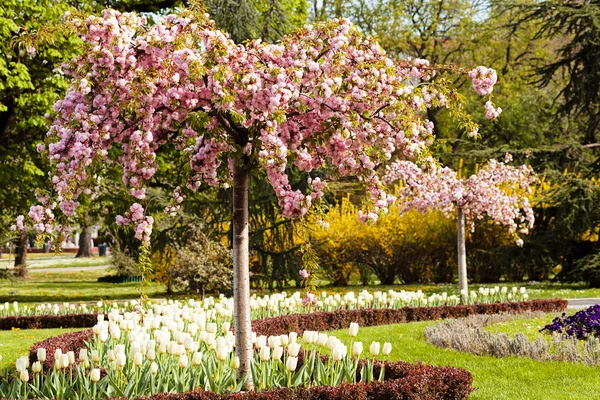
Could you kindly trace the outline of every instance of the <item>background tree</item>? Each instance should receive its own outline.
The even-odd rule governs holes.
[[[525,234],[533,227],[534,220],[533,211],[526,196],[531,192],[530,186],[536,179],[530,167],[524,166],[516,168],[495,160],[490,161],[476,173],[465,179],[459,179],[456,173],[447,167],[435,168],[428,172],[424,172],[414,163],[407,161],[398,161],[388,167],[385,179],[389,183],[399,180],[404,181],[405,185],[399,189],[399,198],[404,207],[404,211],[414,208],[422,213],[435,208],[449,216],[456,213],[457,223],[458,274],[459,286],[462,301],[466,302],[468,295],[465,237],[466,233],[465,224],[468,223],[473,228],[475,219],[480,219],[485,215],[492,219],[496,224],[508,226],[510,232],[516,236],[518,245],[524,242],[516,235],[520,233]]]

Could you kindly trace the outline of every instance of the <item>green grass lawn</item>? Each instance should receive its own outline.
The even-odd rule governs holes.
[[[551,335],[540,333],[539,330],[551,322],[556,317],[561,315],[563,313],[546,313],[544,317],[538,318],[517,319],[496,324],[486,327],[486,330],[493,333],[505,333],[513,336],[517,333],[521,332],[526,336],[528,340],[533,341],[537,339],[541,335],[550,341]],[[568,315],[574,313],[575,311],[568,311]]]
[[[429,321],[404,324],[360,328],[356,340],[362,341],[367,352],[371,341],[388,341],[392,343],[393,349],[389,357],[381,359],[401,360],[414,363],[418,362],[459,367],[469,370],[474,375],[474,385],[477,389],[469,399],[521,399],[525,400],[568,399],[598,399],[600,387],[600,367],[592,367],[564,362],[541,362],[526,358],[511,357],[507,358],[496,358],[488,356],[477,356],[448,349],[441,349],[427,343],[423,332],[425,327],[439,321]],[[352,341],[346,330],[332,332],[349,345]]]
[[[14,363],[18,357],[29,354],[29,348],[35,343],[50,337],[59,335],[63,333],[81,330],[77,328],[71,329],[54,329],[24,330],[0,331],[0,354],[3,358],[0,362],[0,371],[6,368],[14,368]]]
[[[109,274],[108,270],[80,271],[74,269],[73,272],[64,272],[58,273],[50,271],[32,274],[30,279],[22,279],[11,282],[7,280],[0,281],[0,302],[7,302],[18,301],[22,303],[45,303],[91,301],[114,299],[130,299],[140,297],[139,284],[135,282],[118,284],[110,283],[101,283],[97,282],[98,277]],[[164,286],[150,283],[145,292],[150,297],[162,297],[166,290]]]

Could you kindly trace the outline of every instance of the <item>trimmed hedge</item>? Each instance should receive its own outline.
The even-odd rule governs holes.
[[[9,316],[0,318],[0,330],[25,329],[42,329],[65,328],[87,328],[91,327],[97,323],[97,314],[68,314],[66,315],[50,315],[28,316]]]
[[[565,310],[568,302],[562,299],[543,299],[520,302],[430,307],[406,307],[398,309],[376,309],[342,310],[334,312],[319,312],[307,314],[295,314],[252,321],[252,329],[258,334],[269,336],[283,334],[293,331],[301,334],[306,330],[313,330],[320,331],[342,329],[347,328],[351,322],[355,322],[362,326],[373,326],[431,320],[465,317],[469,315],[480,314],[496,314],[504,312],[519,313],[526,311],[535,311],[552,312]]]
[[[196,390],[184,393],[162,393],[140,398],[146,400],[277,400],[281,399],[308,400],[375,400],[402,399],[437,400],[442,399],[453,400],[466,399],[473,390],[471,373],[463,369],[452,367],[439,367],[423,364],[411,364],[403,362],[382,362],[376,361],[374,365],[374,375],[379,375],[381,365],[385,365],[385,380],[380,382],[349,384],[343,384],[335,386],[324,386],[281,388],[260,391],[219,395],[215,393],[201,390]],[[124,396],[113,400],[127,400]]]

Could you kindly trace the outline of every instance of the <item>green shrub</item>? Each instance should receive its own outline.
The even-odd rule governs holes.
[[[221,243],[211,240],[200,232],[195,232],[185,245],[178,247],[169,274],[175,287],[181,290],[200,293],[203,297],[205,293],[231,293],[233,280],[232,257],[231,251]]]

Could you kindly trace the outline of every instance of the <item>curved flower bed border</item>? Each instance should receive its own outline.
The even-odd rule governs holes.
[[[89,314],[77,314],[55,315],[23,316],[8,316],[0,318],[0,330],[25,329],[42,329],[65,328],[88,328],[97,323],[97,313],[91,313]]]
[[[144,398],[155,400],[192,400],[249,400],[300,399],[305,400],[320,399],[391,399],[395,398],[412,399],[466,399],[472,390],[472,375],[465,369],[398,362],[376,362],[376,370],[385,364],[385,378],[384,382],[361,383],[352,385],[346,384],[333,387],[303,387],[266,390],[258,392],[221,395],[200,390],[175,394],[162,393]],[[347,328],[352,321],[362,326],[372,326],[449,318],[457,318],[477,314],[495,314],[505,312],[544,311],[560,311],[566,309],[567,301],[558,299],[523,301],[522,302],[430,307],[406,307],[399,309],[368,309],[289,315],[253,321],[252,328],[259,335],[278,335],[295,331],[300,334],[305,330],[316,330],[321,331]],[[37,360],[37,349],[41,347],[46,348],[47,352],[46,368],[52,368],[54,363],[54,353],[57,348],[77,353],[93,335],[92,329],[83,331],[63,334],[37,343],[30,349],[30,358],[32,362]],[[73,327],[92,326],[96,321],[96,314],[84,314],[83,315],[49,316],[10,318],[20,320],[22,329],[28,328],[24,321],[31,321],[35,327]]]

